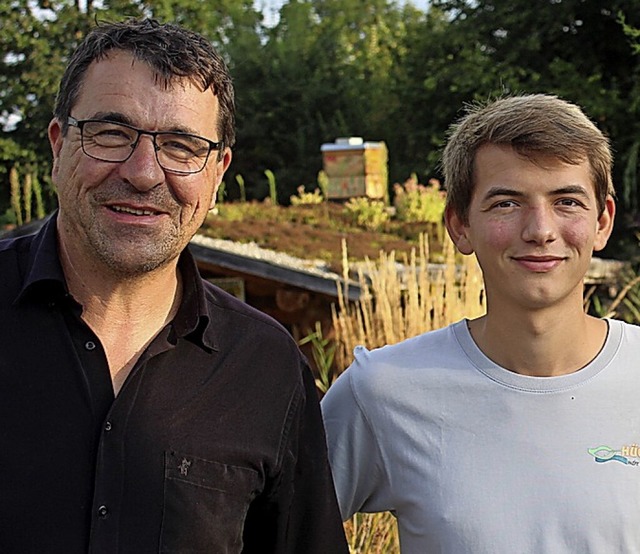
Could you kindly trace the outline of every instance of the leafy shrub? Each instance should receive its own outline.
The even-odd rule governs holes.
[[[305,192],[304,186],[302,185],[297,188],[298,194],[290,196],[290,200],[291,204],[295,206],[300,205],[313,205],[320,204],[324,201],[324,197],[319,189],[316,189],[312,192]]]
[[[239,221],[243,221],[245,214],[241,204],[233,203],[218,203],[216,207],[217,208],[211,219],[213,221],[218,218],[233,222]],[[210,224],[215,225],[215,223]]]
[[[329,179],[328,176],[324,170],[320,170],[317,177],[317,182],[320,189],[324,198],[328,198]]]
[[[402,184],[398,183],[394,184],[394,205],[396,209],[396,214],[399,219],[406,222],[424,222],[438,224],[442,222],[444,212],[446,195],[441,189],[439,181],[435,179],[430,179],[428,185],[420,184],[415,174],[414,174]]]
[[[379,230],[381,226],[385,224],[390,219],[390,215],[384,202],[378,200],[374,200],[364,197],[351,198],[345,205],[345,212],[357,226],[373,231]]]

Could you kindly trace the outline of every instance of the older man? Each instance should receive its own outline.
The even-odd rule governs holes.
[[[234,134],[233,86],[224,62],[204,38],[174,25],[135,20],[96,27],[74,53],[63,76],[49,135],[53,153],[53,176],[60,208],[37,235],[0,243],[0,317],[4,327],[0,339],[0,474],[0,551],[4,553],[148,553],[152,552],[311,553],[347,552],[326,455],[325,439],[314,385],[306,363],[292,338],[274,321],[203,281],[186,246],[214,204],[217,190],[230,163]]]

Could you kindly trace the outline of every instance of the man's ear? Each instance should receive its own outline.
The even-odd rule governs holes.
[[[595,235],[593,250],[598,251],[602,250],[606,245],[609,238],[612,232],[615,216],[616,207],[615,206],[615,201],[611,195],[607,195],[604,209],[597,222],[596,237]]]
[[[58,119],[54,117],[49,124],[48,129],[48,136],[53,155],[52,168],[52,175],[54,182],[59,168],[59,156],[63,143],[63,137],[62,128]]]
[[[471,255],[474,251],[473,247],[469,239],[469,228],[463,221],[461,217],[451,206],[447,206],[444,215],[447,232],[459,251],[464,255]]]
[[[214,191],[212,196],[209,210],[212,210],[215,206],[216,203],[218,190],[222,182],[224,176],[231,162],[232,158],[232,153],[231,149],[227,147],[224,151],[221,159],[216,160],[217,169],[216,176],[216,181]]]

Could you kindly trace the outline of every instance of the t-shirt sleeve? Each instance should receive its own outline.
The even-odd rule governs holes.
[[[329,457],[341,513],[343,520],[348,520],[355,512],[375,512],[393,510],[392,502],[380,446],[373,427],[374,423],[367,416],[365,410],[370,408],[366,392],[358,389],[357,385],[359,378],[365,378],[362,361],[357,360],[336,380],[323,399],[321,404],[328,443]]]

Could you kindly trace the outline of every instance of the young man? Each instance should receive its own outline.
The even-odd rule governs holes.
[[[97,26],[74,53],[63,76],[49,135],[53,153],[52,177],[59,195],[59,209],[37,235],[0,243],[0,319],[4,324],[0,340],[0,498],[0,551],[4,553],[149,553],[153,552],[306,553],[348,552],[327,461],[325,439],[313,378],[293,339],[274,321],[203,281],[186,246],[215,202],[215,195],[230,161],[234,135],[233,87],[225,64],[206,39],[179,27],[144,20]]]
[[[442,159],[448,193],[445,226],[462,254],[475,253],[483,271],[487,302],[486,315],[370,352],[358,347],[353,364],[332,387],[322,402],[331,460],[343,519],[357,512],[392,511],[397,517],[403,553],[589,553],[640,552],[640,409],[637,396],[640,389],[640,328],[613,320],[602,320],[586,315],[583,309],[583,281],[593,251],[603,249],[611,232],[615,212],[611,179],[611,156],[607,140],[578,107],[549,95],[509,97],[472,109],[452,131]]]

